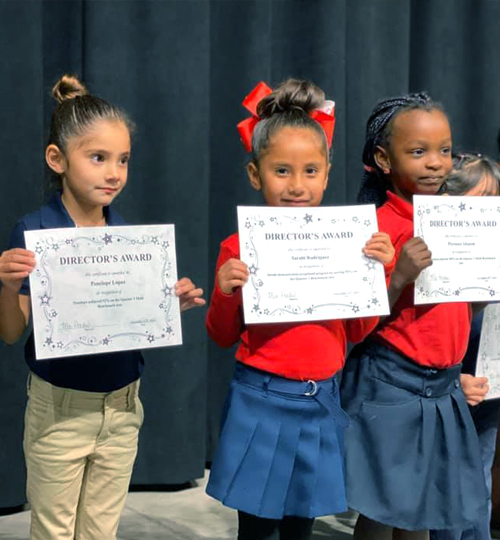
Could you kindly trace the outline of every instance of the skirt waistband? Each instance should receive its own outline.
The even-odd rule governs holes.
[[[295,396],[303,396],[305,399],[310,398],[316,401],[330,412],[340,427],[348,427],[350,422],[348,415],[343,411],[338,402],[339,398],[338,386],[336,378],[334,377],[319,381],[310,380],[306,381],[301,381],[289,379],[267,372],[261,371],[238,362],[235,368],[235,378],[237,382],[255,387],[261,389],[264,393],[268,391],[272,391]]]
[[[428,398],[437,397],[449,394],[460,387],[460,378],[461,364],[444,369],[437,369],[419,365],[410,359],[383,345],[370,341],[355,348],[354,354],[360,358],[364,353],[368,356],[370,363],[370,375],[389,384]]]

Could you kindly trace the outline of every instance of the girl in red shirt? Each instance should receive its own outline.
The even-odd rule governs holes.
[[[428,530],[459,528],[477,520],[486,512],[487,499],[477,437],[460,383],[460,368],[467,346],[471,321],[471,306],[465,302],[414,306],[414,281],[422,270],[432,264],[432,256],[423,240],[413,236],[413,215],[412,198],[414,194],[436,194],[451,169],[451,134],[448,120],[442,109],[425,94],[412,94],[386,100],[377,105],[368,121],[363,160],[366,170],[358,200],[362,202],[377,202],[379,229],[388,233],[396,250],[396,262],[389,289],[391,313],[362,345],[352,351],[343,374],[341,393],[343,406],[351,417],[351,425],[346,434],[346,476],[348,505],[361,513],[356,525],[354,538],[376,540],[428,539]]]
[[[209,335],[222,347],[239,343],[235,373],[225,407],[221,437],[212,467],[207,492],[227,506],[237,509],[239,518],[239,540],[310,539],[314,517],[345,511],[343,432],[350,420],[340,407],[335,375],[343,366],[347,341],[359,342],[376,326],[378,318],[345,321],[335,320],[293,323],[245,325],[243,319],[241,289],[249,275],[247,265],[239,259],[238,237],[235,233],[222,243],[217,265],[215,285],[207,318]],[[262,84],[246,99],[246,105],[255,111],[253,134],[245,136],[246,147],[253,152],[247,171],[251,186],[261,191],[267,204],[273,206],[318,206],[328,182],[330,144],[333,131],[333,107],[328,110],[323,91],[307,81],[288,80],[273,92]],[[393,260],[393,250],[387,235],[378,233],[366,242],[364,254],[388,264]],[[313,118],[324,119],[324,125]]]

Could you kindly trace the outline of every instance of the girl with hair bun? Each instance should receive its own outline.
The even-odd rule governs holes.
[[[247,265],[239,259],[238,235],[234,234],[222,242],[216,269],[215,285],[207,318],[208,333],[217,344],[227,347],[239,342],[235,372],[224,410],[221,438],[212,465],[207,492],[227,506],[238,509],[238,540],[304,540],[310,538],[315,517],[345,511],[343,432],[350,421],[340,407],[336,374],[343,366],[347,341],[359,342],[377,325],[378,318],[271,324],[245,325],[243,318],[241,289],[250,275]],[[246,170],[252,188],[261,191],[267,205],[283,207],[312,207],[320,204],[327,185],[330,166],[329,157],[334,118],[332,102],[325,102],[324,93],[310,82],[291,79],[283,83],[273,92],[262,82],[243,102],[255,115],[238,126],[244,145],[252,156]],[[387,235],[377,232],[365,245],[364,254],[389,265],[393,257],[393,249]]]
[[[115,540],[120,515],[124,505],[137,449],[139,429],[143,420],[143,410],[138,394],[143,361],[140,351],[127,351],[36,361],[33,333],[25,345],[25,357],[30,369],[28,384],[28,402],[25,419],[24,446],[27,470],[27,495],[31,508],[31,540],[41,540],[79,538],[87,540]],[[24,231],[66,227],[85,227],[126,224],[110,205],[126,185],[131,148],[130,139],[132,124],[125,113],[108,102],[90,94],[76,77],[65,75],[54,86],[53,95],[58,102],[52,117],[50,135],[45,154],[46,162],[58,181],[59,189],[47,205],[21,219],[13,230],[9,249],[0,255],[0,338],[10,345],[18,340],[26,329],[30,315],[30,293],[28,276],[35,268],[35,254],[25,249]],[[182,309],[204,304],[200,290],[186,277],[175,284]]]
[[[358,200],[379,204],[377,215],[380,230],[389,233],[396,250],[396,262],[388,292],[391,312],[365,341],[350,352],[342,377],[341,392],[342,404],[351,418],[351,425],[346,434],[346,480],[348,505],[360,513],[353,536],[358,540],[413,540],[428,539],[428,529],[449,529],[466,527],[486,514],[487,498],[477,436],[460,382],[461,363],[467,348],[473,310],[468,303],[414,305],[414,282],[422,270],[432,264],[432,256],[425,242],[413,234],[413,195],[435,195],[452,169],[452,143],[449,122],[441,108],[423,92],[384,100],[376,106],[367,123],[363,160],[365,171]]]

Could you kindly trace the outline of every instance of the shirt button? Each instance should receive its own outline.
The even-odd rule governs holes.
[[[433,392],[431,388],[426,388],[425,393],[426,396],[428,397],[432,396]]]

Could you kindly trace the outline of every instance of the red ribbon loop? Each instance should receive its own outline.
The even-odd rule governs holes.
[[[241,139],[246,151],[250,153],[252,150],[252,136],[255,126],[260,120],[257,114],[257,105],[263,98],[272,93],[272,89],[268,87],[265,83],[261,81],[257,85],[245,98],[242,104],[253,116],[242,121],[237,126]]]
[[[332,144],[333,135],[335,126],[335,112],[334,108],[330,114],[326,112],[321,110],[313,110],[310,115],[310,117],[321,125],[324,131],[328,144],[328,148],[331,148]]]

